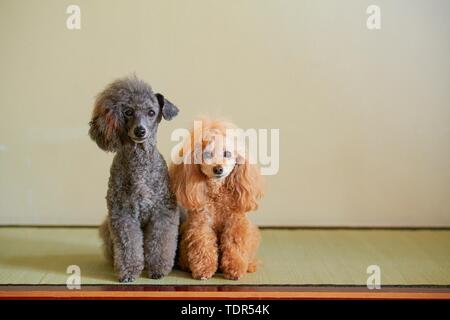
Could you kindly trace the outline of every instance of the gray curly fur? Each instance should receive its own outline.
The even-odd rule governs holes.
[[[160,94],[155,94],[149,85],[134,76],[114,81],[97,97],[90,125],[89,135],[102,150],[116,153],[111,168],[107,196],[108,216],[98,231],[103,240],[105,255],[112,260],[120,282],[130,282],[140,275],[145,267],[150,278],[157,279],[167,275],[173,267],[176,254],[179,220],[179,212],[174,194],[170,191],[168,171],[166,163],[156,146],[156,135],[158,126],[162,118],[169,120],[178,114],[178,109]],[[147,135],[144,141],[136,142],[136,126],[144,127]],[[133,109],[133,117],[126,114],[127,109]]]

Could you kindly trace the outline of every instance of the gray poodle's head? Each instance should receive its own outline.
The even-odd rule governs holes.
[[[158,93],[154,93],[149,85],[135,76],[120,79],[113,82],[106,87],[104,91],[99,94],[96,99],[90,125],[89,135],[97,144],[101,149],[112,152],[117,151],[124,143],[149,143],[154,145],[156,142],[156,133],[158,125],[162,118],[166,120],[170,120],[178,114],[178,108]]]

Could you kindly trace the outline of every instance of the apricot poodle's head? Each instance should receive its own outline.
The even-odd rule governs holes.
[[[170,171],[172,188],[182,206],[188,209],[200,209],[206,204],[209,181],[225,186],[228,191],[233,193],[235,204],[239,211],[248,212],[257,208],[257,200],[261,198],[263,192],[261,175],[258,166],[250,163],[247,150],[238,136],[239,131],[236,126],[228,122],[217,120],[204,119],[196,121],[196,126],[192,129],[183,146],[178,152],[179,160],[171,164]]]
[[[199,164],[200,170],[207,178],[217,180],[225,180],[233,171],[238,162],[243,160],[234,146],[232,138],[222,134],[219,130],[210,130],[204,137],[201,152],[202,160]]]

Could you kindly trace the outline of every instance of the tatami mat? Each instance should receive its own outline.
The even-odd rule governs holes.
[[[376,265],[380,267],[382,285],[450,285],[450,230],[342,230],[306,229],[267,229],[262,231],[263,240],[259,255],[262,265],[257,272],[237,281],[226,280],[219,274],[207,281],[199,281],[191,279],[190,274],[176,270],[162,280],[153,280],[141,277],[134,284],[189,285],[193,284],[260,285],[365,285],[368,277],[366,270],[369,265]],[[17,228],[1,227],[0,232],[0,284],[65,284],[68,276],[66,270],[69,265],[77,265],[81,268],[82,284],[118,284],[112,268],[102,257],[100,248],[101,244],[95,228]]]

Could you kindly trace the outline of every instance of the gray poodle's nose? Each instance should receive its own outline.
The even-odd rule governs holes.
[[[219,175],[223,173],[223,167],[221,166],[215,166],[213,169],[214,174]]]
[[[146,129],[142,126],[137,126],[134,130],[134,132],[135,136],[139,138],[143,138],[146,134]]]

